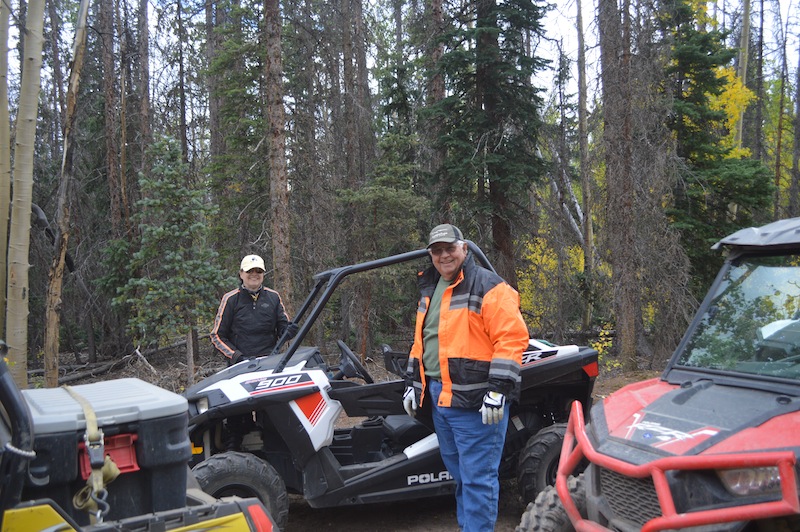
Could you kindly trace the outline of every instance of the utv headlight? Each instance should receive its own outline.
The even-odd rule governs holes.
[[[761,495],[770,493],[779,492],[781,487],[780,475],[778,467],[763,467],[757,468],[718,470],[717,473],[726,489],[732,494],[738,496],[746,496]]]

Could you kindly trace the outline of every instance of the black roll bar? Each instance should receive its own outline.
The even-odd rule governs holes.
[[[320,272],[314,276],[315,286],[304,301],[292,322],[297,323],[302,320],[302,324],[292,342],[274,370],[275,374],[282,372],[308,332],[343,279],[350,275],[392,265],[428,257],[428,252],[426,248],[352,265],[344,266]],[[467,240],[468,248],[480,265],[496,273],[494,268],[484,253],[474,242]],[[271,355],[277,354],[281,348],[290,338],[285,332],[276,345]],[[302,318],[311,309],[307,319]]]

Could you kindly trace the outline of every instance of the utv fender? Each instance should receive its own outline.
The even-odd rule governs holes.
[[[529,503],[521,519],[520,525],[516,527],[515,532],[574,532],[574,528],[558,495],[554,486],[549,486],[539,494],[534,502]],[[581,515],[586,515],[586,500],[583,474],[576,477],[568,477],[568,489]]]
[[[554,486],[562,445],[566,431],[566,424],[558,423],[549,426],[539,431],[530,438],[519,456],[517,472],[518,487],[522,498],[525,503],[533,502],[539,493],[549,486]]]
[[[280,530],[285,530],[288,519],[289,504],[287,491],[283,480],[271,464],[250,453],[232,452],[223,452],[215,455],[195,466],[192,471],[203,491],[217,498],[229,496],[237,496],[242,498],[257,497],[267,508]]]

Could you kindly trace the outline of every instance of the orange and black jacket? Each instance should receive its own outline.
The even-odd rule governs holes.
[[[280,296],[277,291],[262,287],[257,294],[252,294],[242,286],[223,295],[210,335],[213,346],[234,363],[240,358],[247,358],[269,355],[288,325],[289,320]]]
[[[510,399],[516,399],[519,394],[521,356],[529,341],[529,334],[520,311],[518,293],[498,275],[476,264],[471,253],[466,259],[456,279],[443,293],[439,321],[439,356],[442,385],[438,406],[480,409],[486,391],[498,391]],[[419,404],[424,400],[425,377],[422,362],[423,343],[422,330],[429,303],[440,276],[433,266],[417,275],[421,295],[417,312],[414,342],[411,349],[406,378],[414,386]]]

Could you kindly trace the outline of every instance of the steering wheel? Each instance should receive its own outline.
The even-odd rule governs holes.
[[[344,358],[346,358],[352,363],[356,370],[357,376],[363,379],[368,384],[374,383],[374,380],[366,369],[362,364],[359,359],[343,341],[337,339],[337,343]]]

